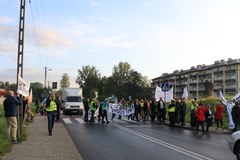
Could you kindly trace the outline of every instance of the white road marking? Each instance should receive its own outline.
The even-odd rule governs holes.
[[[133,134],[148,140],[150,141],[166,147],[181,153],[194,158],[200,160],[214,160],[210,158],[199,154],[188,150],[186,149],[181,148],[177,146],[161,140],[155,138],[141,133],[128,128],[117,124],[116,123],[112,124],[110,124],[118,128],[126,131]]]
[[[72,121],[68,118],[62,118],[63,121],[67,124],[72,124]]]
[[[73,118],[80,123],[87,123],[85,122],[80,118]]]

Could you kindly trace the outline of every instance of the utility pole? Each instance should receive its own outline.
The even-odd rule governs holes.
[[[24,44],[24,33],[25,15],[25,0],[21,0],[20,3],[20,10],[19,27],[19,32],[18,47],[17,70],[17,89],[19,86],[19,76],[23,78],[23,62]],[[18,138],[21,139],[22,133],[23,115],[23,109],[22,105],[20,106],[18,106],[18,114],[17,118],[18,124]],[[22,98],[21,94],[20,97],[21,98]]]

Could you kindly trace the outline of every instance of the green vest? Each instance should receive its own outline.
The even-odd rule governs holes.
[[[175,112],[175,106],[174,106],[170,108],[169,108],[168,112]]]
[[[46,108],[47,113],[48,112],[57,111],[57,105],[55,101],[51,100],[49,107]]]
[[[197,109],[195,105],[191,104],[191,110],[196,110]]]
[[[90,105],[90,109],[91,111],[95,111],[96,110],[95,105],[95,101],[91,101]]]
[[[105,102],[102,106],[102,110],[107,110],[108,108],[108,104],[106,103]]]

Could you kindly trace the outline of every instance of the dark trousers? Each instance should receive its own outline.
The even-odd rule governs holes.
[[[91,115],[90,122],[94,122],[94,117],[95,111],[91,110]]]
[[[159,113],[159,120],[160,122],[164,122],[165,120],[165,109],[164,108],[160,108]]]
[[[190,116],[191,116],[190,119],[191,117],[190,122],[191,126],[193,129],[196,125],[196,116],[195,111],[191,111]]]
[[[84,121],[84,122],[88,122],[89,121],[88,118],[88,110],[85,110]]]
[[[151,112],[151,121],[155,121],[155,117],[157,116],[157,112],[153,111],[155,112]]]
[[[137,121],[139,121],[138,116],[139,112],[135,110],[136,112],[134,114],[133,120],[136,118]]]
[[[204,132],[204,121],[197,121],[196,128],[197,133],[199,129],[199,125],[203,126],[202,127],[202,132]]]
[[[180,111],[179,123],[181,123],[181,125],[185,125],[185,112],[184,111]]]
[[[55,116],[56,118],[56,112],[47,112],[48,127],[48,131],[50,135],[52,134],[52,130],[54,126]]]
[[[129,114],[131,115],[128,115],[128,121],[129,119],[133,120],[133,114]]]
[[[102,123],[106,122],[104,120],[105,117],[107,123],[108,122],[110,121],[108,121],[107,110],[103,110],[102,115]]]
[[[59,121],[60,119],[60,108],[58,106],[56,116],[56,121]]]
[[[212,118],[207,118],[206,121],[206,131],[208,132],[209,131],[209,127],[212,126]]]
[[[234,125],[235,123],[235,128],[233,129],[234,133],[236,131],[238,131],[239,124],[239,120],[234,120],[233,118]]]
[[[222,128],[223,126],[223,120],[221,118],[220,120],[216,120],[217,126],[218,129],[219,127],[219,122]]]
[[[169,115],[170,126],[171,128],[174,127],[175,119],[175,117],[176,113],[174,112],[170,112],[168,113]]]

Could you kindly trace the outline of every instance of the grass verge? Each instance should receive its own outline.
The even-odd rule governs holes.
[[[12,147],[12,145],[6,133],[6,120],[4,116],[3,106],[4,105],[0,104],[0,134],[1,132],[0,137],[0,160],[2,156],[7,153],[11,151]],[[27,139],[27,137],[28,133],[27,128],[23,128],[23,132],[21,137],[21,141],[26,141]],[[26,126],[29,124],[25,123]]]

